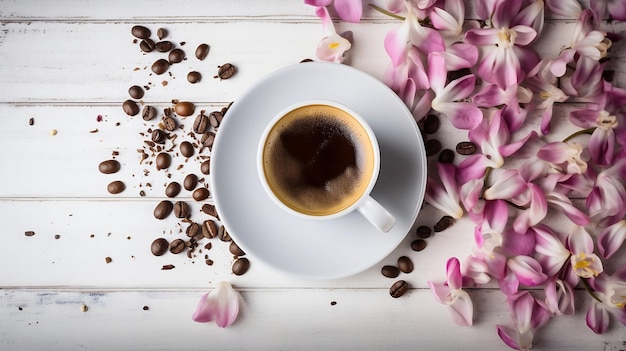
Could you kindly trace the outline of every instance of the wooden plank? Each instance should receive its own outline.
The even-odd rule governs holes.
[[[402,349],[419,349],[508,350],[497,335],[495,324],[511,324],[501,293],[491,290],[471,291],[476,317],[474,327],[458,327],[451,322],[445,307],[436,303],[428,290],[414,289],[396,300],[390,297],[385,289],[241,289],[243,304],[238,320],[229,329],[221,329],[212,324],[196,324],[190,318],[204,289],[164,291],[36,290],[0,290],[0,345],[2,349],[167,350],[177,349],[194,350],[218,349],[223,350],[248,349],[261,350],[294,349],[310,350],[331,349],[393,350]],[[577,295],[577,313],[573,316],[555,317],[535,335],[534,350],[620,350],[624,348],[623,330],[615,328],[603,335],[596,335],[584,326],[584,317],[590,298],[580,291]],[[89,309],[82,313],[83,304]]]

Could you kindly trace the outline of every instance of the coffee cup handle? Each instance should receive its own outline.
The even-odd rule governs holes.
[[[395,217],[386,210],[383,206],[370,196],[367,196],[364,200],[362,204],[358,207],[358,211],[369,221],[380,230],[385,233],[389,231],[394,225],[396,221]]]

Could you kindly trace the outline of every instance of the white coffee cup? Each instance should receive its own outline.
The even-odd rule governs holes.
[[[376,138],[371,128],[359,115],[349,108],[337,102],[326,100],[309,100],[289,106],[277,114],[267,126],[262,135],[258,148],[257,156],[259,177],[266,192],[276,205],[292,215],[311,220],[329,220],[338,218],[356,210],[381,231],[388,232],[396,222],[395,217],[369,195],[377,180],[380,169],[380,149]]]

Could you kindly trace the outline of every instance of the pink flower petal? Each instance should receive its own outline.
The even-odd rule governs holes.
[[[481,28],[481,29],[469,29],[465,35],[465,42],[471,44],[479,46],[494,45],[498,43],[498,36],[499,29],[493,28],[489,28],[485,29]]]
[[[362,0],[335,0],[333,5],[336,11],[340,18],[346,21],[351,22],[359,22],[361,18],[363,10],[362,6]]]
[[[626,4],[624,1],[614,0],[612,1],[608,1],[607,6],[607,8],[609,12],[613,18],[619,21],[626,21]]]
[[[332,2],[334,0],[304,0],[304,2],[305,4],[317,7],[322,7],[329,6]]]
[[[615,147],[615,134],[613,129],[606,130],[598,127],[592,134],[589,140],[589,150],[593,161],[600,165],[609,165],[612,163]]]
[[[487,168],[493,166],[493,162],[484,155],[482,154],[476,154],[470,156],[461,162],[458,167],[457,172],[457,179],[460,184],[464,184],[469,181],[477,179],[483,177]]]
[[[386,35],[384,41],[384,47],[390,59],[393,66],[396,67],[402,64],[406,57],[408,49],[409,37],[409,25],[406,20],[404,23],[389,31]]]
[[[471,129],[479,125],[483,118],[482,111],[474,105],[470,103],[460,102],[453,102],[451,103],[439,103],[437,111],[447,116],[455,128],[466,130]]]
[[[592,306],[588,310],[586,316],[586,324],[594,333],[598,334],[602,334],[608,329],[609,321],[609,314],[598,301],[592,300]]]
[[[598,243],[598,249],[601,255],[606,259],[607,259],[620,249],[626,239],[626,220],[622,220],[610,226],[605,228],[599,233],[597,241]]]
[[[209,322],[215,319],[216,304],[216,300],[212,299],[208,299],[209,293],[205,293],[201,298],[197,306],[197,307],[192,316],[192,319],[197,322],[204,323]]]
[[[456,299],[453,303],[449,305],[452,316],[452,319],[455,324],[462,326],[472,326],[473,322],[473,304],[469,294],[465,291],[460,290],[456,292]]]
[[[593,240],[591,236],[583,226],[577,226],[574,230],[568,237],[568,246],[570,251],[574,254],[587,254],[592,253],[594,249],[594,245]]]
[[[453,257],[447,260],[446,267],[447,282],[451,289],[462,289],[462,278],[460,268],[460,263],[457,257]]]
[[[580,3],[576,0],[546,0],[545,4],[549,10],[552,14],[568,18],[578,18],[582,10]]]
[[[515,44],[518,45],[525,46],[531,43],[537,36],[537,32],[532,28],[525,25],[517,25],[510,29],[517,33],[517,37],[515,39]]]
[[[572,315],[575,313],[574,292],[573,288],[565,282],[561,280],[551,279],[546,285],[545,290],[546,296],[545,303],[552,313],[559,315]]]
[[[515,274],[521,283],[527,286],[536,286],[546,281],[547,275],[543,273],[541,265],[533,258],[529,256],[520,255],[509,259],[507,263],[508,268]]]
[[[535,256],[542,265],[544,273],[549,276],[553,276],[557,274],[565,264],[570,257],[570,253],[552,230],[544,226],[535,226],[532,230],[535,234],[535,238],[536,242],[535,247],[536,252]]]
[[[218,326],[223,328],[232,325],[236,319],[239,311],[239,295],[228,282],[219,282],[213,291],[202,296],[195,311],[192,316],[192,319],[197,322],[206,323],[214,320]]]
[[[428,55],[428,75],[430,83],[430,87],[438,94],[444,90],[445,85],[447,77],[447,73],[444,56],[436,52]]]
[[[498,335],[505,344],[509,347],[516,350],[520,350],[520,346],[518,345],[517,338],[517,334],[514,328],[509,327],[501,325],[497,325],[497,331]]]
[[[438,302],[442,304],[448,304],[448,300],[452,289],[446,284],[442,283],[435,283],[431,281],[428,281],[427,284],[428,285],[436,300]]]

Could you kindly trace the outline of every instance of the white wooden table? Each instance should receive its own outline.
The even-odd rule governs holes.
[[[184,254],[155,257],[150,253],[150,243],[159,236],[176,238],[185,227],[173,216],[160,222],[152,217],[152,209],[163,196],[163,184],[170,180],[161,172],[145,172],[137,150],[144,147],[146,127],[140,116],[127,117],[120,108],[131,85],[150,85],[143,100],[162,109],[174,99],[189,100],[208,111],[220,109],[238,98],[250,85],[272,71],[314,56],[315,47],[323,33],[314,9],[298,1],[91,1],[1,0],[0,5],[0,291],[0,349],[5,350],[138,350],[311,349],[423,350],[442,349],[490,350],[507,349],[497,336],[495,325],[509,323],[503,295],[496,289],[471,290],[475,308],[475,325],[467,329],[453,325],[444,307],[436,303],[425,282],[445,279],[444,264],[450,256],[466,257],[473,229],[469,220],[460,220],[455,226],[428,239],[425,251],[413,252],[409,244],[416,238],[413,228],[397,249],[380,263],[358,275],[334,281],[303,281],[285,277],[253,260],[248,273],[238,277],[231,273],[232,256],[226,244],[211,238],[212,248],[190,259]],[[626,329],[617,327],[607,334],[596,336],[585,326],[584,315],[590,299],[580,290],[576,316],[556,318],[538,334],[534,348],[544,350],[625,350]],[[388,62],[382,45],[384,36],[398,22],[367,8],[361,24],[338,23],[338,30],[353,30],[355,39],[348,64],[381,79]],[[190,320],[200,296],[220,281],[229,281],[242,294],[244,305],[236,323],[227,330]],[[188,59],[160,77],[150,73],[150,66],[158,54],[142,54],[129,31],[137,23],[152,29],[154,38],[157,28],[167,28],[169,40],[186,50]],[[401,275],[412,287],[406,295],[394,300],[387,291],[395,280],[383,277],[379,271],[384,264],[394,264],[402,254],[412,258],[416,271]],[[545,36],[538,49],[555,53],[567,44],[575,19],[553,19],[546,22]],[[622,43],[614,47],[613,62],[618,86],[626,86],[626,51]],[[113,177],[98,172],[98,163],[111,157],[115,151],[123,169]],[[445,147],[452,148],[467,136],[447,125],[438,134]],[[188,172],[199,172],[199,165],[175,157],[173,165],[184,164],[182,169],[169,172],[179,183]],[[442,214],[426,205],[414,225],[432,226]],[[228,62],[237,66],[239,72],[229,80],[212,79],[219,65]],[[110,195],[105,188],[112,179],[122,179],[128,188],[119,195]],[[200,62],[192,56],[199,43],[210,44],[208,59]],[[186,81],[186,73],[196,69],[204,75],[202,81],[194,86]],[[202,220],[198,205],[184,191],[180,198],[192,204],[193,219]],[[556,108],[557,119],[564,121],[570,105]],[[609,24],[617,33],[626,34],[626,24],[616,22]],[[211,267],[205,264],[204,253],[215,262]],[[175,265],[175,270],[160,270],[165,264]]]

